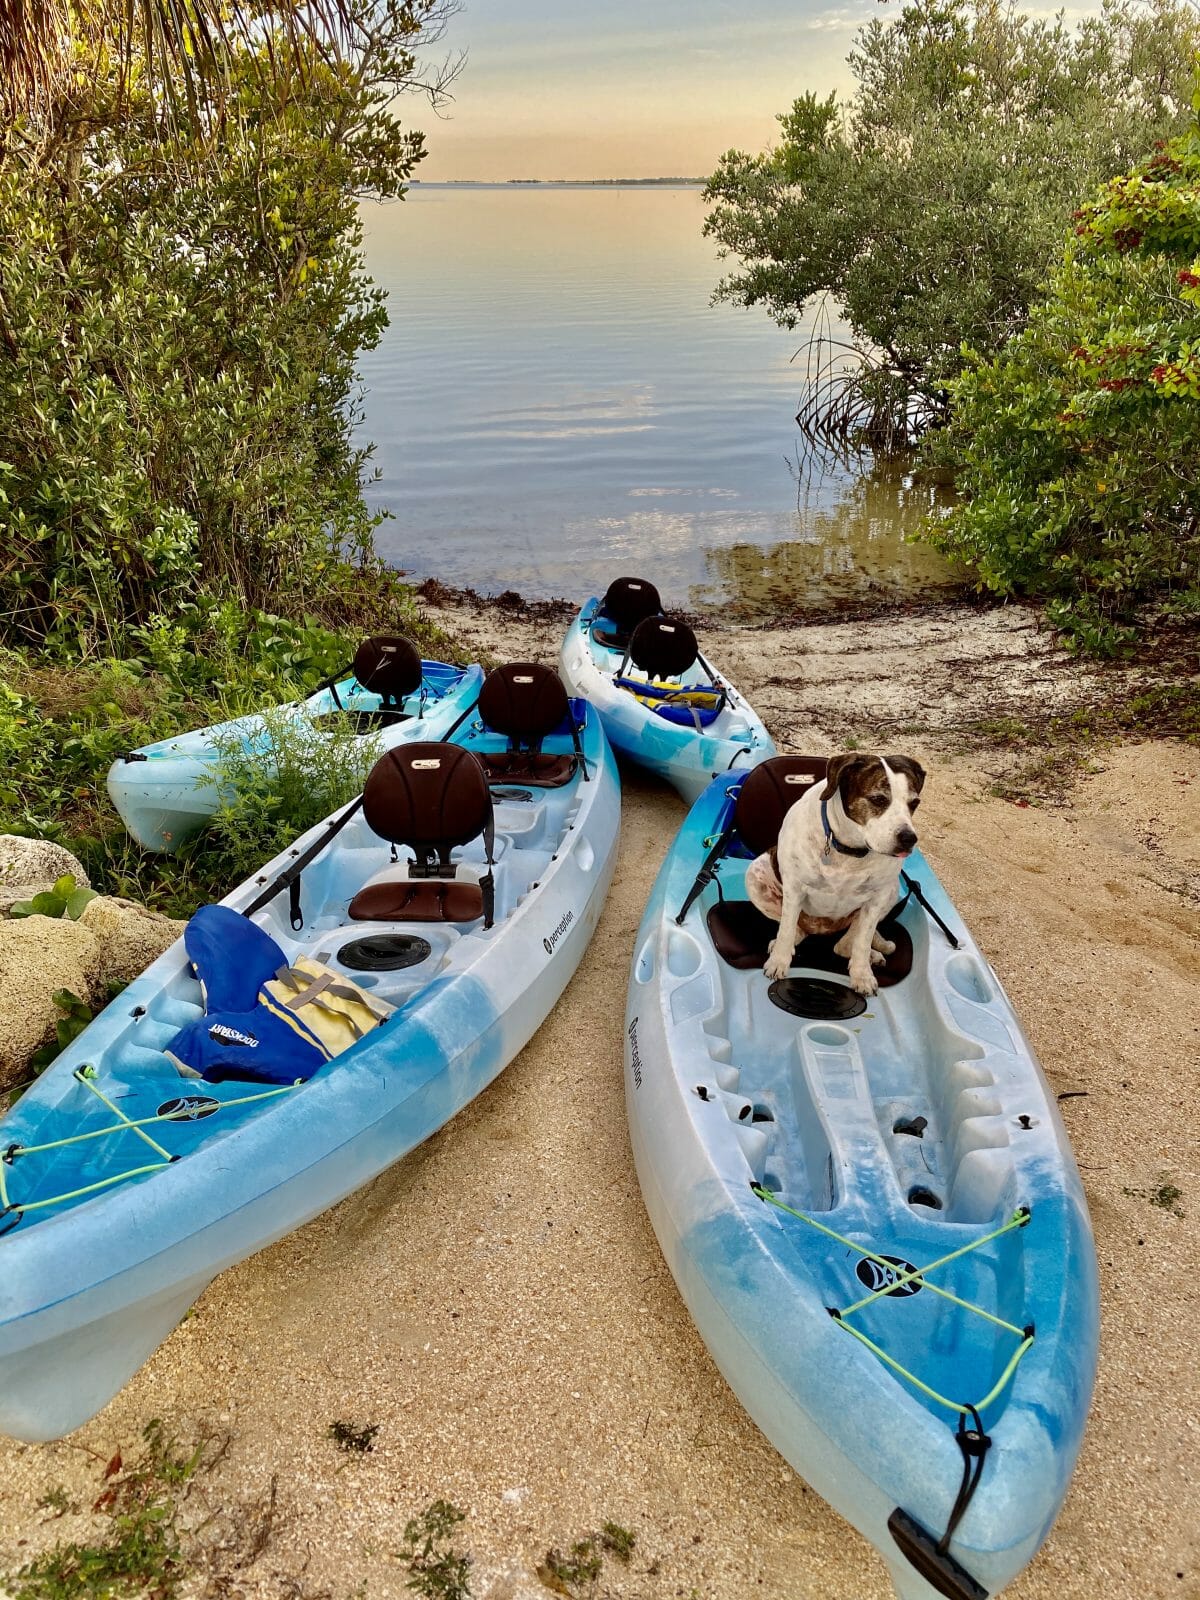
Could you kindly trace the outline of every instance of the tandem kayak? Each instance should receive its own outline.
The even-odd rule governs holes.
[[[1056,1105],[1005,993],[926,862],[915,852],[905,863],[904,899],[882,927],[896,945],[869,1004],[851,989],[831,937],[801,942],[788,977],[772,984],[761,970],[775,927],[743,895],[747,862],[775,842],[786,804],[824,777],[825,761],[781,756],[749,773],[716,780],[690,812],[657,879],[636,941],[626,1017],[626,1094],[633,1149],[647,1211],[684,1300],[716,1363],[752,1418],[791,1465],[880,1551],[903,1600],[980,1600],[1009,1582],[1039,1550],[1062,1503],[1084,1432],[1098,1351],[1097,1267],[1087,1205]]]
[[[28,1442],[61,1437],[93,1415],[137,1370],[218,1272],[286,1234],[368,1181],[439,1129],[501,1072],[545,1019],[580,961],[603,907],[616,856],[621,796],[614,762],[598,719],[568,699],[550,669],[515,669],[518,691],[531,684],[543,698],[530,719],[501,668],[499,704],[489,676],[475,717],[448,742],[417,742],[385,753],[371,773],[362,799],[308,833],[220,904],[197,912],[184,936],[94,1020],[0,1121],[0,1431]],[[345,1007],[349,979],[367,999],[347,1009],[383,1018],[347,1048],[325,1060],[303,1001]],[[282,965],[255,1000],[254,964]]]
[[[602,599],[590,598],[568,629],[561,650],[559,671],[571,694],[586,698],[597,710],[614,750],[667,779],[690,805],[719,773],[748,768],[775,754],[775,745],[758,715],[728,679],[712,670],[699,652],[693,632],[682,620],[659,613],[657,591],[643,580],[620,579]],[[620,586],[633,586],[634,609],[630,611],[630,592]]]
[[[225,797],[214,773],[223,753],[244,751],[269,761],[274,730],[289,723],[314,740],[340,722],[375,738],[380,751],[413,739],[440,740],[478,693],[484,675],[477,665],[461,668],[440,662],[422,661],[411,642],[399,637],[375,636],[359,645],[351,674],[325,685],[304,700],[150,743],[113,762],[107,777],[108,792],[131,837],[145,849],[168,853],[209,822]]]

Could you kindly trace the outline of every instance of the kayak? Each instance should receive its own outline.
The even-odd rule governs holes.
[[[183,936],[87,1027],[0,1121],[0,1432],[28,1442],[60,1437],[93,1416],[146,1360],[218,1272],[289,1232],[370,1180],[440,1128],[500,1073],[544,1021],[583,956],[607,894],[619,836],[620,784],[601,724],[583,705],[537,751],[494,730],[496,717],[481,697],[478,716],[456,730],[453,742],[417,742],[386,753],[372,771],[362,798],[303,836],[217,906],[201,907]],[[323,985],[332,1007],[372,1017],[356,1042],[327,1057],[295,987]],[[253,963],[276,946],[281,966],[254,998]],[[568,698],[551,669],[541,668],[565,710]],[[433,796],[427,786],[449,771],[454,783]],[[410,833],[394,823],[409,801]]]
[[[561,648],[559,672],[570,693],[588,699],[598,713],[614,750],[667,779],[690,805],[718,774],[746,769],[775,754],[775,745],[758,715],[733,684],[710,668],[695,646],[695,636],[681,620],[660,615],[643,618],[628,634],[614,625],[606,609],[607,598],[590,598],[568,629]],[[661,674],[637,665],[635,640],[646,638],[651,645],[650,667],[664,666]],[[662,654],[662,645],[672,646],[679,640],[681,651]]]
[[[242,751],[270,758],[273,730],[289,724],[318,740],[339,721],[375,738],[380,751],[413,739],[441,739],[463,709],[477,697],[483,676],[479,666],[460,667],[421,659],[407,640],[379,636],[363,642],[356,655],[354,672],[322,687],[304,700],[277,707],[265,716],[257,713],[148,744],[114,761],[106,777],[109,796],[132,838],[146,850],[169,853],[208,823],[226,796],[215,780],[213,772],[223,753]],[[388,647],[402,655],[400,678]],[[404,692],[389,694],[389,672]]]
[[[626,1019],[626,1094],[632,1145],[646,1208],[683,1298],[717,1365],[753,1420],[798,1473],[880,1550],[903,1600],[980,1600],[1009,1582],[1038,1551],[1062,1503],[1083,1435],[1098,1354],[1097,1266],[1086,1200],[1055,1102],[1002,987],[919,851],[906,859],[901,902],[881,928],[896,945],[869,1003],[852,990],[831,936],[801,942],[787,978],[771,983],[761,969],[776,928],[743,895],[747,863],[774,843],[789,798],[824,780],[825,760],[787,756],[715,781],[689,813],[655,883],[635,945]]]

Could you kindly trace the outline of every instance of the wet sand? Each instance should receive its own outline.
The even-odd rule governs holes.
[[[95,1538],[105,1521],[84,1511],[56,1518],[34,1505],[54,1484],[88,1507],[114,1449],[132,1459],[144,1423],[157,1416],[182,1440],[206,1431],[228,1444],[184,1505],[184,1524],[220,1514],[190,1545],[210,1561],[188,1584],[195,1594],[402,1597],[408,1571],[395,1557],[407,1520],[441,1497],[468,1513],[453,1542],[473,1556],[471,1595],[489,1600],[545,1600],[536,1565],[612,1521],[637,1537],[628,1567],[609,1555],[596,1583],[571,1592],[633,1600],[882,1600],[891,1593],[880,1558],[790,1470],[745,1415],[706,1354],[664,1265],[641,1203],[625,1130],[621,1036],[628,963],[648,887],[685,808],[666,788],[626,771],[620,860],[609,901],[585,961],[547,1024],[492,1088],[420,1150],[314,1223],[218,1278],[182,1326],[102,1414],[66,1442],[42,1447],[0,1442],[0,1572],[62,1538]],[[1095,1221],[1103,1303],[1101,1364],[1087,1436],[1065,1509],[1039,1557],[1007,1592],[1015,1600],[1160,1600],[1200,1596],[1200,1425],[1195,1397],[1199,1187],[1194,1105],[1199,1063],[1200,749],[1164,742],[1103,748],[1054,808],[1017,805],[989,794],[1000,758],[964,747],[963,728],[981,719],[1086,701],[1097,688],[1087,670],[1058,659],[1024,613],[945,610],[917,617],[712,634],[709,653],[756,701],[782,748],[829,751],[849,737],[915,753],[932,772],[920,818],[925,850],[1006,986],[1061,1102]],[[554,659],[562,621],[457,604],[438,617],[496,655]],[[215,1537],[240,1511],[249,1521],[276,1474],[278,1502],[264,1541]],[[379,1427],[369,1454],[344,1453],[326,1434],[334,1420]],[[1171,1207],[1152,1202],[1166,1182],[1182,1191]]]

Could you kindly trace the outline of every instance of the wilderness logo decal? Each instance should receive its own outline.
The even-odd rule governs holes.
[[[212,1114],[219,1109],[220,1101],[211,1097],[199,1095],[190,1095],[170,1099],[157,1107],[157,1116],[178,1121],[199,1120]]]
[[[885,1292],[888,1296],[900,1298],[913,1296],[923,1288],[923,1280],[919,1277],[914,1277],[904,1283],[898,1280],[918,1271],[913,1264],[897,1256],[886,1255],[876,1258],[862,1257],[854,1270],[859,1281],[873,1293]]]

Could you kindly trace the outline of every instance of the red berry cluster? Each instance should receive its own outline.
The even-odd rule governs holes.
[[[1131,376],[1103,379],[1099,380],[1098,387],[1111,392],[1120,392],[1128,388],[1139,384],[1142,379]]]
[[[1180,286],[1192,288],[1200,287],[1200,275],[1190,270],[1180,270],[1177,276]]]
[[[1126,251],[1135,249],[1141,244],[1143,236],[1139,230],[1127,227],[1116,229],[1112,236],[1112,242],[1119,251]]]

